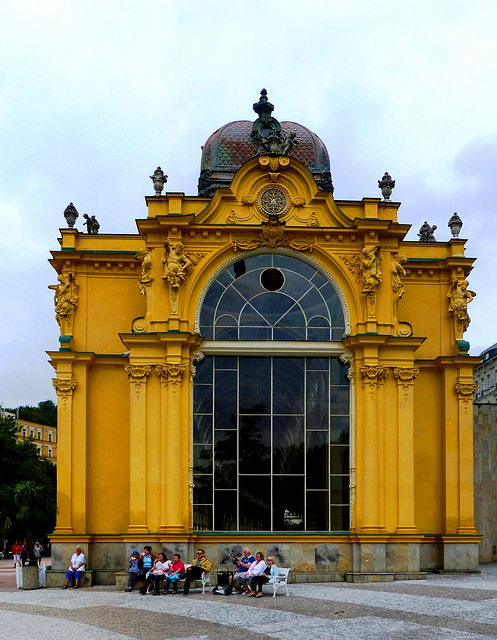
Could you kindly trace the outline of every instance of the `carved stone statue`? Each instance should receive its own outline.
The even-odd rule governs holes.
[[[178,289],[180,285],[181,281],[185,279],[188,268],[193,266],[191,261],[184,253],[184,246],[182,242],[175,243],[168,239],[164,242],[165,252],[165,256],[162,261],[164,265],[164,270],[163,279],[168,280],[173,290],[174,289]]]
[[[467,306],[477,294],[468,289],[469,284],[467,280],[459,279],[454,275],[451,280],[451,284],[447,295],[450,299],[449,308],[449,313],[454,316],[456,327],[456,340],[462,339],[464,331],[466,331],[471,321],[467,310]]]
[[[79,284],[73,272],[67,272],[58,275],[58,285],[49,285],[48,288],[54,290],[54,300],[56,319],[60,327],[62,335],[69,335],[71,328],[73,311],[77,307],[79,299],[78,292]]]
[[[90,217],[86,214],[83,214],[83,216],[86,220],[87,221],[82,224],[87,225],[87,230],[88,234],[98,234],[99,229],[100,225],[94,215]]]
[[[420,242],[435,242],[436,240],[434,236],[434,232],[437,228],[437,225],[430,226],[426,220],[421,227],[418,234]]]
[[[391,264],[391,280],[392,288],[395,294],[395,299],[400,300],[403,296],[405,292],[404,286],[401,278],[407,276],[405,269],[403,265],[407,263],[407,258],[404,256],[397,256],[393,260]]]
[[[382,278],[381,265],[382,256],[380,252],[380,245],[362,248],[361,269],[363,280],[363,293],[373,292],[375,287],[380,283]]]
[[[152,283],[153,279],[151,274],[152,270],[152,266],[151,255],[150,251],[145,249],[141,249],[135,254],[134,258],[139,261],[141,261],[142,267],[141,276],[140,276],[138,285],[140,294],[147,297],[147,289]]]
[[[378,181],[378,186],[381,190],[383,197],[385,201],[390,201],[390,197],[392,193],[392,191],[395,186],[395,181],[391,177],[386,171],[382,179]]]
[[[168,176],[164,174],[164,173],[159,165],[150,178],[153,182],[155,193],[156,196],[160,196],[164,188],[164,184],[167,182]]]

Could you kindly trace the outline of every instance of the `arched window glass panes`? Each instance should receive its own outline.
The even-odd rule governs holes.
[[[200,334],[208,340],[275,340],[318,341],[341,340],[345,329],[344,315],[340,300],[335,290],[325,277],[312,266],[291,256],[275,254],[261,254],[246,258],[242,258],[220,274],[205,296],[200,317]]]
[[[193,411],[193,469],[194,491],[193,522],[195,530],[240,531],[349,531],[349,386],[345,368],[337,358],[316,357],[234,356],[208,356],[198,365],[194,388]]]

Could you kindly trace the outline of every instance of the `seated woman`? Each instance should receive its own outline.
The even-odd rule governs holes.
[[[175,553],[173,557],[173,562],[171,565],[169,573],[166,577],[164,595],[169,594],[169,588],[171,581],[173,584],[173,588],[172,593],[177,595],[177,587],[179,579],[184,578],[185,568],[184,564],[181,560],[181,557],[179,553]]]
[[[141,595],[146,595],[149,584],[154,578],[155,584],[155,589],[152,595],[160,595],[160,581],[164,579],[170,570],[171,564],[167,559],[167,557],[164,553],[160,552],[157,559],[154,562],[152,571],[147,574],[144,585],[140,590]]]
[[[268,556],[267,561],[267,565],[263,572],[258,576],[254,576],[252,580],[252,587],[256,594],[255,597],[263,597],[262,588],[264,583],[273,583],[275,577],[279,576],[280,573],[278,567],[274,563],[274,556]]]
[[[253,589],[252,585],[255,578],[261,575],[266,567],[266,564],[264,560],[264,556],[262,552],[256,552],[256,560],[251,565],[247,572],[246,583],[247,589],[251,591],[248,597],[255,597],[256,593]]]

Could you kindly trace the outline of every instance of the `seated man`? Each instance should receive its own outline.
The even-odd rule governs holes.
[[[248,548],[244,548],[242,557],[235,556],[233,559],[235,565],[239,568],[239,572],[235,579],[235,586],[242,592],[244,588],[248,590],[245,582],[246,574],[251,565],[256,559],[251,555],[251,550]]]
[[[185,576],[185,582],[183,594],[184,596],[188,596],[191,582],[201,577],[203,572],[209,573],[211,568],[211,564],[205,556],[205,553],[203,549],[199,548],[197,552],[197,557],[193,559],[191,565],[187,570]]]
[[[80,546],[77,546],[74,553],[71,558],[70,565],[69,569],[66,575],[65,585],[61,588],[68,589],[69,582],[74,575],[75,580],[75,584],[73,588],[75,589],[79,587],[79,581],[82,574],[85,570],[86,559],[84,554],[83,554]]]

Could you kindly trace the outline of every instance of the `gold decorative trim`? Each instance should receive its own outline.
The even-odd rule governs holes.
[[[351,271],[355,278],[356,282],[359,282],[361,278],[361,258],[359,255],[341,254],[339,256],[342,261],[346,264],[347,268]]]

